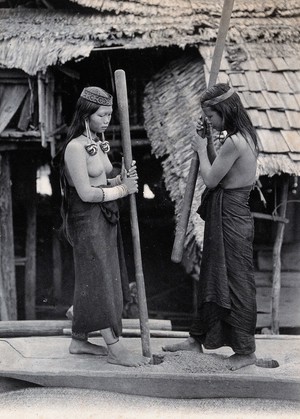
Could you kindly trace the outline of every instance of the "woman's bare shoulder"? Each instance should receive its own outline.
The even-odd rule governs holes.
[[[84,149],[85,141],[84,142],[84,137],[85,136],[81,135],[78,137],[74,138],[71,140],[69,142],[66,147],[66,151],[79,151]]]

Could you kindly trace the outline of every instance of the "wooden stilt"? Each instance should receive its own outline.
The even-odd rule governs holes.
[[[26,186],[27,190],[26,199],[27,221],[26,236],[26,252],[25,275],[25,316],[26,320],[34,320],[36,317],[35,307],[36,303],[35,299],[36,297],[36,166],[34,160],[32,166],[28,168],[28,172],[26,178]]]
[[[285,227],[285,223],[280,221],[277,225],[277,230],[276,237],[273,250],[273,264],[272,287],[272,298],[271,302],[272,310],[271,309],[272,315],[271,330],[273,334],[279,334],[279,306],[280,300],[281,278],[281,250],[282,246]],[[287,175],[283,175],[281,197],[279,211],[279,217],[285,220],[286,213],[288,190],[289,178]]]
[[[53,231],[52,238],[52,248],[53,270],[53,278],[54,296],[55,302],[58,303],[61,301],[62,295],[62,268],[61,249],[61,245],[59,240],[55,231]]]
[[[11,184],[9,154],[4,152],[0,154],[0,224],[1,228],[0,241],[0,261],[1,265],[0,274],[0,320],[17,320],[16,288],[14,254],[13,224],[12,211]]]

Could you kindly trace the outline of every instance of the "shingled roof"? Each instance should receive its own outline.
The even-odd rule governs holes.
[[[258,175],[271,175],[285,173],[300,176],[300,65],[299,44],[278,45],[274,44],[261,44],[257,47],[251,44],[243,44],[238,46],[228,47],[222,63],[218,81],[225,81],[237,90],[244,106],[247,110],[252,121],[257,130],[260,153],[258,164]],[[213,52],[213,47],[200,47],[200,52],[205,61],[205,71],[207,83]]]
[[[2,29],[0,36],[0,66],[8,68],[19,68],[32,75],[52,65],[58,65],[72,59],[78,59],[89,56],[94,47],[121,47],[134,49],[176,45],[183,48],[188,45],[214,45],[217,35],[223,2],[212,0],[132,0],[128,1],[92,0],[73,0],[73,3],[82,6],[82,12],[63,10],[29,9],[28,8],[0,9],[0,25]],[[281,0],[256,0],[249,2],[236,0],[228,33],[228,42],[238,43],[243,41],[252,42],[273,41],[279,43],[298,42],[300,35],[300,9],[298,0],[285,1]]]

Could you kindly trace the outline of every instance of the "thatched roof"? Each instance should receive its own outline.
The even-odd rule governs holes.
[[[257,130],[260,150],[257,176],[286,173],[300,176],[300,72],[299,45],[278,46],[273,44],[261,44],[259,48],[250,44],[229,47],[222,62],[218,81],[229,82],[238,92]],[[201,58],[184,58],[175,61],[158,73],[146,87],[144,105],[145,124],[154,155],[162,157],[165,183],[171,198],[175,203],[175,214],[179,215],[190,165],[191,152],[190,139],[195,133],[195,123],[199,116],[199,97],[208,82],[208,71],[210,67],[213,47],[200,47]],[[204,224],[195,210],[199,205],[204,186],[200,176],[197,182],[185,243],[185,256],[183,263],[187,271],[197,277],[196,271],[199,267],[199,250],[202,245]]]
[[[83,7],[81,13],[73,11],[18,8],[12,9],[0,9],[0,25],[2,29],[0,36],[0,66],[8,68],[19,68],[30,74],[34,74],[39,70],[45,70],[47,66],[63,63],[73,58],[78,59],[88,56],[94,47],[107,47],[120,46],[133,49],[176,45],[182,47],[195,44],[210,45],[214,44],[218,30],[223,1],[207,0],[161,0],[112,1],[106,0],[72,0]],[[264,2],[257,0],[249,2],[236,0],[227,40],[240,43],[243,39],[252,42],[272,41],[280,43],[298,41],[300,34],[299,1],[268,0]]]

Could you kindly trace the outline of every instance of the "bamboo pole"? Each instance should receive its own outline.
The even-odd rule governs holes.
[[[177,226],[171,258],[172,261],[177,263],[181,262],[183,254],[185,238],[195,189],[199,168],[199,158],[197,152],[194,152],[192,157],[191,164],[182,206],[181,213]],[[226,36],[228,31],[234,0],[224,0],[220,24],[213,56],[208,86],[209,88],[216,83],[225,44]]]
[[[276,237],[273,250],[273,263],[272,286],[272,297],[271,301],[272,311],[272,317],[271,328],[272,334],[279,334],[279,305],[280,301],[281,279],[281,250],[282,246],[285,227],[285,223],[281,222],[277,224],[277,230]],[[288,191],[289,179],[287,175],[286,175],[283,180],[281,195],[281,204],[279,208],[279,214],[280,218],[285,218],[287,205]]]
[[[0,321],[0,338],[9,337],[45,336],[59,336],[64,334],[64,330],[71,330],[72,324],[72,320],[20,320],[18,321]],[[150,319],[149,323],[151,331],[171,331],[171,322],[167,320]],[[122,319],[122,325],[124,330],[136,330],[139,326],[139,319]]]
[[[151,357],[150,338],[148,315],[143,271],[141,254],[139,228],[138,221],[135,194],[130,194],[130,215],[133,244],[135,270],[135,274],[137,286],[139,313],[142,345],[143,355],[147,357]],[[126,171],[130,168],[132,161],[132,154],[130,132],[126,78],[124,70],[115,70],[115,80],[118,106],[121,130],[122,142],[124,156],[124,160]]]

